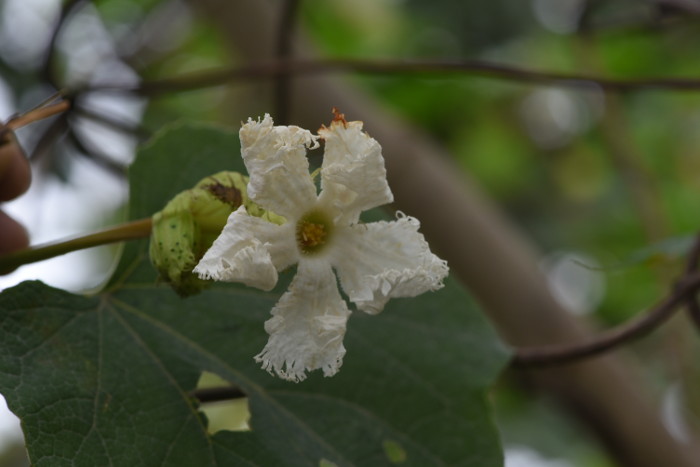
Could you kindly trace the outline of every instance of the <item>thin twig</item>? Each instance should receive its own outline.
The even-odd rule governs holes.
[[[562,364],[599,354],[627,342],[642,336],[654,329],[670,317],[681,306],[686,303],[689,298],[697,293],[700,286],[700,274],[695,273],[684,277],[670,295],[659,303],[646,314],[607,332],[588,342],[569,345],[556,345],[543,347],[525,348],[517,349],[511,361],[511,366],[518,368],[538,367]]]
[[[127,166],[124,164],[114,160],[100,149],[89,143],[87,143],[74,131],[69,131],[66,137],[66,142],[73,145],[73,146],[78,153],[102,168],[108,171],[115,176],[119,178],[124,178],[127,174]]]
[[[52,67],[55,55],[57,49],[56,44],[67,19],[76,11],[86,4],[90,0],[66,0],[61,9],[59,18],[56,21],[51,32],[46,55],[41,66],[40,73],[46,81],[50,83],[54,86],[58,87],[55,81]]]
[[[220,386],[222,387],[202,388],[196,389],[190,393],[191,397],[198,399],[201,403],[214,402],[247,397],[247,395],[240,389],[234,386]]]
[[[614,92],[634,91],[656,89],[680,92],[691,92],[700,91],[700,79],[686,78],[653,77],[644,79],[619,79],[593,75],[529,70],[513,66],[477,61],[374,60],[366,59],[292,59],[280,61],[255,64],[247,66],[190,73],[176,77],[143,82],[135,86],[126,86],[122,84],[102,85],[85,88],[81,91],[104,91],[133,92],[147,96],[154,96],[223,85],[232,82],[275,77],[282,73],[305,74],[313,74],[333,72],[352,72],[368,74],[413,74],[422,75],[445,74],[464,74],[521,83],[544,84],[588,88],[595,86]]]
[[[29,160],[34,162],[50,152],[56,142],[65,134],[69,131],[69,124],[67,116],[67,113],[63,113],[53,120],[49,125],[41,134],[36,144],[29,155]]]
[[[73,106],[72,111],[74,115],[86,118],[113,129],[129,135],[135,136],[144,141],[148,139],[153,133],[141,125],[134,123],[106,114],[84,106]]]
[[[686,267],[686,275],[696,274],[700,265],[700,235],[698,235],[688,256],[688,259]],[[689,315],[699,330],[700,328],[700,305],[695,295],[689,296],[686,304]]]
[[[292,48],[294,28],[299,8],[300,0],[285,0],[283,3],[279,25],[277,33],[276,54],[276,58],[281,61],[289,60],[292,56]],[[291,89],[291,81],[292,77],[289,72],[282,72],[277,75],[274,90],[274,98],[273,105],[275,121],[279,121],[283,125],[288,125]]]
[[[26,113],[13,118],[8,121],[6,125],[10,129],[15,130],[29,124],[64,112],[70,109],[71,104],[66,99],[57,103],[36,108]]]

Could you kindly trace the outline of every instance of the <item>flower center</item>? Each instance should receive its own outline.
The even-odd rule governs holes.
[[[324,214],[318,211],[311,211],[302,217],[298,222],[296,228],[296,235],[297,243],[301,252],[305,254],[314,254],[323,249],[327,242],[332,229],[332,225]]]

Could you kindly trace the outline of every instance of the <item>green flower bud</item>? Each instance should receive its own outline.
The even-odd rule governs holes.
[[[221,232],[230,214],[244,204],[249,214],[280,224],[285,222],[285,218],[264,210],[248,199],[247,192],[248,177],[236,172],[223,171],[203,179],[193,188],[179,193],[163,209],[152,217],[153,224],[149,252],[151,261],[163,280],[170,284],[179,295],[186,296],[198,293],[207,285],[208,281],[203,280],[192,273],[193,269]]]

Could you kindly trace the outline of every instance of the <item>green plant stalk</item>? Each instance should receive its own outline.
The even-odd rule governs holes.
[[[146,218],[119,225],[94,233],[66,240],[31,247],[0,256],[0,274],[9,272],[20,266],[40,261],[71,252],[96,246],[122,241],[148,237],[151,232],[151,218]]]

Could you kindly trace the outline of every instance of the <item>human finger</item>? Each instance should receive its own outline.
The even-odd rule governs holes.
[[[0,201],[6,201],[15,198],[25,192],[29,187],[31,180],[31,172],[29,164],[14,134],[10,129],[0,126]]]
[[[2,211],[0,211],[0,255],[13,251],[26,248],[29,244],[29,238],[27,232],[23,226]],[[12,270],[1,270],[0,275],[12,272]]]

